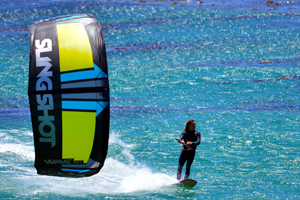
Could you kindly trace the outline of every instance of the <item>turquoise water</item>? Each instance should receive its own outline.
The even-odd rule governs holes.
[[[24,2],[0,0],[0,185],[0,198],[7,199],[300,199],[300,193],[300,134],[300,102],[299,98],[300,82],[300,26],[299,3],[290,1],[282,1],[278,4],[260,0],[255,4],[250,1],[217,1],[213,3],[206,1],[70,1],[28,1]],[[111,115],[109,148],[106,162],[99,174],[86,178],[76,179],[53,177],[37,175],[34,166],[34,150],[27,92],[29,60],[29,25],[38,20],[73,13],[89,13],[94,15],[102,25],[107,48],[111,95]],[[193,164],[190,177],[198,181],[197,185],[192,189],[169,186],[176,182],[176,171],[181,147],[173,138],[179,137],[186,121],[192,118],[196,120],[197,128],[203,136]]]

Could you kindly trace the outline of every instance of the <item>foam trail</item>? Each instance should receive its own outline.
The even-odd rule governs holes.
[[[115,143],[121,147],[122,149],[122,154],[126,156],[131,162],[134,160],[134,156],[130,153],[130,149],[134,147],[134,145],[132,144],[129,145],[124,143],[121,139],[119,139],[117,134],[112,134],[110,135],[109,144],[113,144]]]
[[[120,162],[113,159],[108,159],[106,165],[107,163],[107,169],[106,173],[113,173],[115,177],[114,178],[116,186],[116,190],[111,192],[122,193],[128,193],[137,191],[150,190],[154,190],[159,188],[163,186],[169,185],[176,182],[176,179],[166,174],[160,173],[155,173],[149,168],[145,166],[141,165],[126,165]]]
[[[22,157],[28,161],[33,161],[34,159],[34,152],[33,142],[29,143],[31,142],[26,143],[22,141],[19,141],[13,136],[20,133],[21,131],[19,130],[0,130],[0,141],[1,139],[0,148],[0,152],[2,155],[6,155],[10,153],[14,153],[17,156]],[[27,132],[22,132],[22,134],[24,137],[24,139],[32,135],[32,132],[26,131]]]
[[[31,196],[32,195],[42,195],[45,193],[51,193],[71,197],[87,197],[91,195],[105,195],[107,194],[114,195],[126,194],[141,191],[152,191],[160,189],[164,186],[167,186],[176,183],[176,179],[166,174],[158,173],[154,173],[148,168],[144,166],[130,166],[113,159],[108,158],[105,165],[102,169],[99,174],[86,178],[67,178],[46,176],[42,176],[34,174],[23,176],[17,178],[18,183],[23,182],[22,187],[25,187],[21,191],[23,196],[25,190],[25,195]]]
[[[9,144],[0,144],[0,153],[13,153],[17,155],[25,158],[30,161],[33,161],[34,159],[34,155],[33,150],[34,150],[33,146],[29,146],[21,144],[13,144],[7,143]]]
[[[158,172],[154,172],[148,167],[139,163],[134,162],[134,157],[130,152],[130,148],[134,148],[133,144],[128,145],[118,138],[118,134],[111,134],[110,140],[110,144],[119,145],[123,149],[122,154],[130,161],[128,165],[116,159],[109,157],[106,160],[104,166],[99,173],[93,176],[84,178],[70,178],[46,176],[37,175],[33,166],[34,156],[34,151],[33,144],[11,144],[3,145],[6,147],[0,147],[0,152],[13,151],[20,156],[27,165],[15,167],[13,161],[10,162],[10,167],[15,168],[16,178],[15,179],[16,183],[21,183],[20,195],[26,196],[37,195],[42,195],[46,193],[51,193],[71,197],[87,197],[91,195],[116,194],[116,195],[141,191],[151,191],[159,189],[163,186],[167,186],[177,182],[176,178],[166,174]],[[24,157],[25,154],[31,156]],[[3,149],[8,148],[8,151]]]

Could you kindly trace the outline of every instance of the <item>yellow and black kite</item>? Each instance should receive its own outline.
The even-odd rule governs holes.
[[[110,104],[109,101],[109,85],[106,52],[103,34],[101,27],[97,19],[91,15],[69,15],[41,21],[34,23],[30,26],[30,63],[28,92],[30,103],[31,115],[34,138],[35,152],[35,164],[38,174],[46,175],[72,177],[79,177],[90,176],[98,173],[104,164],[107,153],[109,133]]]

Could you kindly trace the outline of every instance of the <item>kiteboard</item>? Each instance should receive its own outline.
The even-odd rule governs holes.
[[[28,92],[30,105],[35,151],[35,166],[38,174],[44,175],[70,177],[84,177],[93,175],[99,172],[103,165],[107,154],[109,134],[109,125],[110,111],[109,90],[108,69],[105,44],[102,29],[97,19],[93,15],[81,14],[57,17],[36,22],[30,26],[30,59]]]
[[[190,188],[194,187],[197,183],[198,182],[192,179],[185,179],[183,180],[182,180],[175,184],[175,185],[179,186],[190,187]]]

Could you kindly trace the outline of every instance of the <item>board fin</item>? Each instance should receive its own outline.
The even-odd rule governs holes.
[[[183,180],[182,180],[175,184],[176,185],[181,186],[188,187],[192,188],[193,187],[197,184],[197,181],[192,179],[185,179]]]

